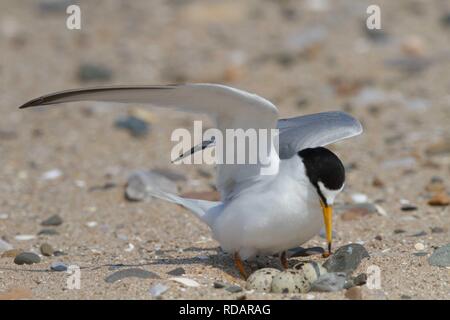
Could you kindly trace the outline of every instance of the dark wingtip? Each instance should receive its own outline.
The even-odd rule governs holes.
[[[42,105],[44,103],[44,99],[41,97],[34,99],[27,102],[19,107],[19,109],[23,109],[37,106]]]

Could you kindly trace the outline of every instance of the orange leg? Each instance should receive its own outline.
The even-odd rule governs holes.
[[[283,251],[280,255],[280,260],[282,265],[284,269],[288,269],[289,266],[288,261],[286,255],[286,251]]]
[[[236,266],[240,273],[242,277],[246,280],[247,278],[248,277],[246,272],[242,261],[240,257],[238,252],[237,251],[234,255],[234,261]]]

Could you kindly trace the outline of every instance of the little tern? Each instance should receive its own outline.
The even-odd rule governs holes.
[[[345,169],[339,158],[324,146],[362,133],[362,127],[359,121],[346,113],[337,111],[313,114],[278,120],[278,108],[269,101],[257,95],[223,85],[198,83],[192,84],[158,86],[115,86],[70,90],[49,94],[32,100],[19,107],[24,108],[80,101],[94,101],[148,104],[154,106],[210,115],[216,122],[218,129],[222,132],[228,129],[279,129],[277,149],[271,141],[269,153],[271,164],[277,166],[276,175],[261,175],[261,164],[217,164],[216,186],[221,195],[221,202],[185,198],[157,190],[153,196],[184,206],[210,227],[214,238],[219,242],[223,250],[233,255],[236,266],[245,279],[247,275],[242,260],[247,260],[256,256],[279,254],[283,267],[287,268],[286,251],[304,243],[319,233],[320,229],[325,225],[328,253],[331,254],[332,232],[332,207],[336,196],[343,190],[345,182]],[[209,146],[206,141],[198,151]]]

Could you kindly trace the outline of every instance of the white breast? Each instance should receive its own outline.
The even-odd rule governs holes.
[[[298,246],[307,241],[319,232],[323,223],[319,198],[315,189],[310,183],[305,174],[303,163],[297,156],[280,162],[280,171],[278,175],[261,181],[242,192],[225,205],[223,210],[217,217],[212,226],[214,238],[219,242],[224,250],[231,253],[239,252],[243,259],[250,258],[258,254],[274,254]]]

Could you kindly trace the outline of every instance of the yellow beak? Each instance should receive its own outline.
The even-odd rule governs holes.
[[[333,209],[332,211],[332,206],[329,206],[325,205],[321,200],[321,205],[323,210],[324,224],[325,224],[326,238],[328,245],[328,254],[331,254],[332,234],[332,215]]]

